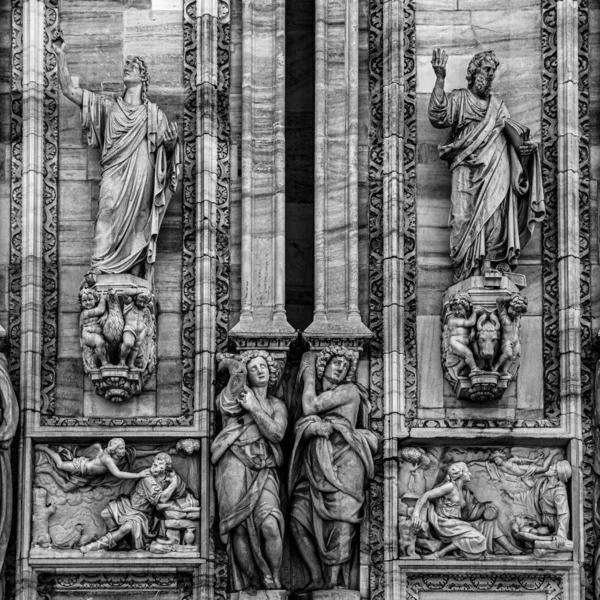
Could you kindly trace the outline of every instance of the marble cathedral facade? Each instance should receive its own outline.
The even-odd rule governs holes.
[[[108,599],[213,600],[591,600],[600,597],[600,425],[599,354],[600,4],[584,0],[276,0],[0,0],[0,527],[1,598],[20,600]]]

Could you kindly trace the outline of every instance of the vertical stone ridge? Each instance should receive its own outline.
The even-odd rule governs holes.
[[[285,0],[244,0],[242,6],[242,53],[243,69],[242,92],[242,211],[241,260],[242,302],[240,320],[230,333],[233,338],[278,338],[293,335],[294,331],[287,321],[285,309]]]
[[[373,335],[361,321],[358,299],[358,86],[358,16],[359,6],[357,0],[317,0],[315,14],[315,239],[314,254],[315,282],[314,319],[305,332],[309,339],[340,337],[368,339]]]

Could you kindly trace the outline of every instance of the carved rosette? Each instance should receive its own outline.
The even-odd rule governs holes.
[[[156,301],[149,283],[145,280],[128,274],[94,275],[87,274],[79,293],[80,313],[80,337],[84,370],[90,377],[95,387],[96,393],[114,402],[121,402],[142,393],[144,384],[154,371],[157,363],[156,352]]]
[[[513,274],[504,275],[498,272],[490,272],[483,276],[471,277],[449,288],[445,293],[442,315],[442,366],[446,379],[452,384],[454,392],[459,399],[483,403],[501,399],[512,380],[516,381],[521,352],[521,316],[527,311],[527,299],[518,291],[525,286],[525,276]]]

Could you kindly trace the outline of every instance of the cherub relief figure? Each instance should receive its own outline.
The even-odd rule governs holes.
[[[498,510],[493,502],[479,503],[467,486],[471,479],[471,473],[465,462],[455,462],[448,467],[444,482],[423,494],[416,503],[412,518],[413,527],[429,534],[433,539],[441,542],[442,546],[424,558],[439,559],[452,551],[460,557],[475,560],[485,558],[488,553],[495,553],[499,550],[509,554],[518,554],[522,553],[510,541],[507,533],[503,531],[497,521]]]
[[[373,456],[378,446],[377,437],[370,431],[358,428],[359,414],[371,411],[365,391],[353,381],[358,361],[351,351],[341,346],[330,346],[318,353],[305,353],[298,374],[298,381],[302,388],[302,417],[294,426],[294,443],[290,464],[289,488],[291,496],[290,527],[296,544],[309,571],[311,580],[304,590],[347,588],[349,584],[349,568],[355,545],[355,535],[364,516],[365,490],[369,480],[374,476]]]
[[[49,446],[42,444],[36,446],[36,450],[45,452],[54,462],[58,469],[67,473],[85,478],[92,478],[105,475],[110,474],[119,479],[139,479],[144,476],[140,473],[134,473],[122,471],[117,464],[120,459],[124,459],[127,453],[125,442],[122,438],[112,438],[108,443],[106,449],[99,449],[98,453],[92,457],[82,456],[73,458],[72,460],[64,460],[59,453],[51,449]]]
[[[102,326],[105,320],[106,302],[105,298],[95,288],[84,287],[79,291],[79,299],[81,307],[80,320],[80,332],[84,366],[87,372],[97,367],[98,360],[103,365],[108,364],[108,359],[106,345],[102,330]]]
[[[280,572],[283,550],[284,520],[280,505],[278,470],[284,460],[281,445],[287,426],[287,408],[283,401],[268,393],[269,386],[274,387],[279,377],[279,367],[274,358],[265,351],[254,350],[244,352],[239,356],[223,354],[218,356],[220,369],[229,371],[230,376],[226,388],[219,394],[216,405],[222,417],[223,427],[211,445],[212,462],[215,466],[215,483],[219,515],[219,533],[229,555],[231,571],[231,583],[234,590],[281,589]]]
[[[138,357],[147,337],[152,335],[152,316],[150,312],[150,305],[152,301],[152,295],[150,291],[144,288],[140,288],[134,296],[124,295],[124,306],[123,313],[125,325],[123,331],[122,337],[123,341],[120,347],[119,365],[124,366],[127,364],[130,368],[135,368]],[[142,359],[145,359],[142,352]]]
[[[455,281],[461,281],[472,275],[482,274],[502,264],[506,269],[515,267],[522,248],[527,244],[533,232],[535,223],[544,220],[545,210],[541,170],[537,146],[529,140],[529,130],[512,120],[505,105],[490,89],[500,62],[492,51],[480,52],[473,57],[467,69],[467,88],[445,92],[444,87],[448,57],[444,50],[435,49],[431,60],[436,79],[429,106],[429,120],[435,128],[451,128],[449,140],[438,147],[440,158],[447,161],[452,177],[450,224],[450,254],[454,268]]]
[[[502,330],[501,353],[493,367],[494,370],[506,375],[514,374],[509,372],[515,364],[519,358],[521,353],[521,316],[526,312],[528,303],[527,298],[518,293],[514,293],[507,301],[498,301],[498,308],[499,319]]]
[[[473,308],[473,304],[468,292],[456,292],[449,301],[448,313],[445,319],[443,332],[442,357],[449,375],[455,379],[464,374],[465,366],[469,371],[477,369],[474,356],[470,344],[474,337],[478,314]]]

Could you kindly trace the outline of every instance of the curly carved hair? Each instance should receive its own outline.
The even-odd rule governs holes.
[[[316,366],[317,376],[319,380],[322,380],[326,367],[332,358],[339,356],[344,358],[348,361],[349,365],[348,371],[344,380],[344,383],[349,383],[353,381],[357,366],[357,360],[355,354],[347,348],[337,345],[329,346],[320,351],[316,358]]]
[[[165,469],[168,473],[169,472],[173,471],[173,465],[171,456],[166,452],[160,452],[155,455],[154,460],[158,459],[164,461],[165,463]]]
[[[508,460],[508,456],[506,452],[504,450],[498,449],[494,449],[490,454],[488,460],[493,462],[494,458],[498,457],[504,460],[504,461]]]
[[[146,288],[142,288],[137,292],[136,296],[136,300],[141,300],[145,303],[143,304],[146,305],[152,301],[152,293],[148,290]]]
[[[528,303],[528,299],[520,293],[516,292],[510,296],[508,300],[507,305],[513,308],[517,313],[522,314],[527,311]]]
[[[446,477],[446,481],[455,481],[461,477],[469,471],[468,467],[466,463],[461,461],[453,463],[448,467]]]
[[[138,66],[142,83],[141,99],[144,104],[148,103],[147,93],[150,79],[149,78],[148,68],[144,59],[138,56],[134,56],[132,57],[127,57],[125,61],[125,66],[131,64],[135,64]]]
[[[467,313],[471,312],[473,305],[472,300],[468,292],[460,292],[460,291],[453,294],[449,300],[448,305],[451,311],[457,306],[461,306],[464,307]]]
[[[113,438],[108,441],[107,446],[107,452],[112,455],[112,451],[117,445],[121,444],[125,445],[125,442],[123,438],[120,438],[116,437],[118,438]]]
[[[468,65],[466,77],[469,87],[473,84],[477,72],[482,63],[483,63],[487,60],[491,60],[494,65],[494,73],[500,64],[494,52],[488,50],[475,54]]]
[[[78,297],[80,305],[82,308],[82,299],[86,296],[93,296],[96,306],[101,299],[100,293],[96,289],[88,287],[84,287],[80,289]]]
[[[263,358],[268,366],[269,372],[269,386],[272,387],[276,385],[279,379],[280,373],[280,367],[276,360],[266,351],[262,350],[249,350],[243,352],[236,358],[246,365],[248,365],[250,361],[256,358]]]

